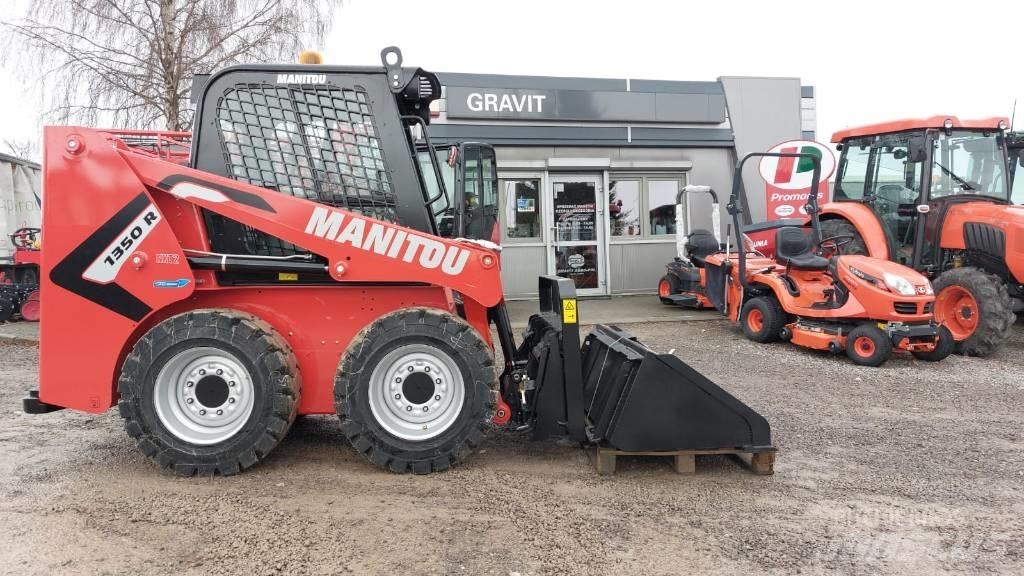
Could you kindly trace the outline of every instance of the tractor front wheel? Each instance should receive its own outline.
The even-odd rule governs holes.
[[[139,339],[124,362],[118,383],[120,398],[118,406],[128,434],[135,439],[140,450],[160,466],[181,475],[232,475],[261,461],[283,439],[295,418],[299,398],[300,382],[296,359],[287,344],[268,324],[253,316],[228,310],[198,310],[174,316],[158,324]]]
[[[951,269],[943,273],[934,281],[933,286],[936,296],[935,309],[935,321],[949,329],[956,341],[955,350],[958,354],[973,356],[986,356],[997,350],[1009,336],[1009,332],[1015,320],[1006,286],[999,278],[973,266]]]
[[[913,351],[912,355],[916,358],[924,361],[935,362],[943,360],[953,352],[955,345],[955,341],[949,329],[944,326],[939,326],[936,342],[934,349],[930,351]]]
[[[892,344],[887,334],[875,325],[867,323],[856,327],[847,335],[846,348],[847,356],[855,363],[859,365],[875,367],[879,366],[888,360],[892,352]]]
[[[495,370],[490,349],[474,329],[462,319],[444,311],[426,308],[413,308],[396,311],[379,318],[354,338],[341,361],[335,381],[335,403],[343,432],[353,447],[373,463],[394,472],[423,474],[444,470],[466,458],[480,442],[494,408]]]

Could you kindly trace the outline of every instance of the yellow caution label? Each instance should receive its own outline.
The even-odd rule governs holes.
[[[577,300],[573,298],[562,300],[562,306],[563,324],[577,324]]]
[[[278,274],[278,281],[298,281],[298,273],[288,273],[282,272]]]

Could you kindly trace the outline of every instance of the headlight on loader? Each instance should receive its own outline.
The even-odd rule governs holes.
[[[915,290],[913,284],[905,278],[901,276],[889,273],[884,273],[883,278],[886,285],[889,289],[899,294],[906,296],[915,296]]]

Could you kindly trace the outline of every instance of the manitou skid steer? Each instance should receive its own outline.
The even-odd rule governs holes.
[[[285,435],[297,414],[337,414],[350,445],[375,464],[397,472],[426,473],[445,469],[465,458],[479,444],[488,421],[522,428],[538,439],[556,435],[627,451],[712,450],[773,451],[767,420],[672,355],[654,353],[621,330],[598,325],[581,345],[573,282],[552,276],[539,279],[541,312],[531,318],[524,341],[516,347],[503,298],[498,249],[484,223],[497,214],[497,175],[493,148],[480,142],[453,150],[456,188],[450,198],[426,129],[431,102],[441,95],[437,76],[419,69],[402,68],[397,48],[382,51],[383,67],[292,66],[239,66],[214,73],[201,88],[188,165],[134,148],[114,132],[74,127],[48,127],[45,132],[44,291],[39,388],[23,401],[26,412],[41,413],[64,407],[96,413],[117,405],[127,431],[147,457],[179,474],[234,474],[262,460]],[[495,372],[490,327],[494,325],[504,360],[500,375]],[[438,221],[453,214],[452,239],[437,235]],[[412,134],[420,130],[427,143],[418,148]]]

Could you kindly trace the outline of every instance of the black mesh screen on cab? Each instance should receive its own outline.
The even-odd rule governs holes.
[[[241,83],[227,89],[217,103],[218,134],[228,174],[236,180],[391,222],[397,222],[393,179],[383,152],[366,92],[358,88],[344,88],[328,85],[273,85],[265,83]],[[210,214],[212,240],[217,251],[237,251],[241,249],[250,254],[281,256],[306,253],[302,249],[241,224]]]

